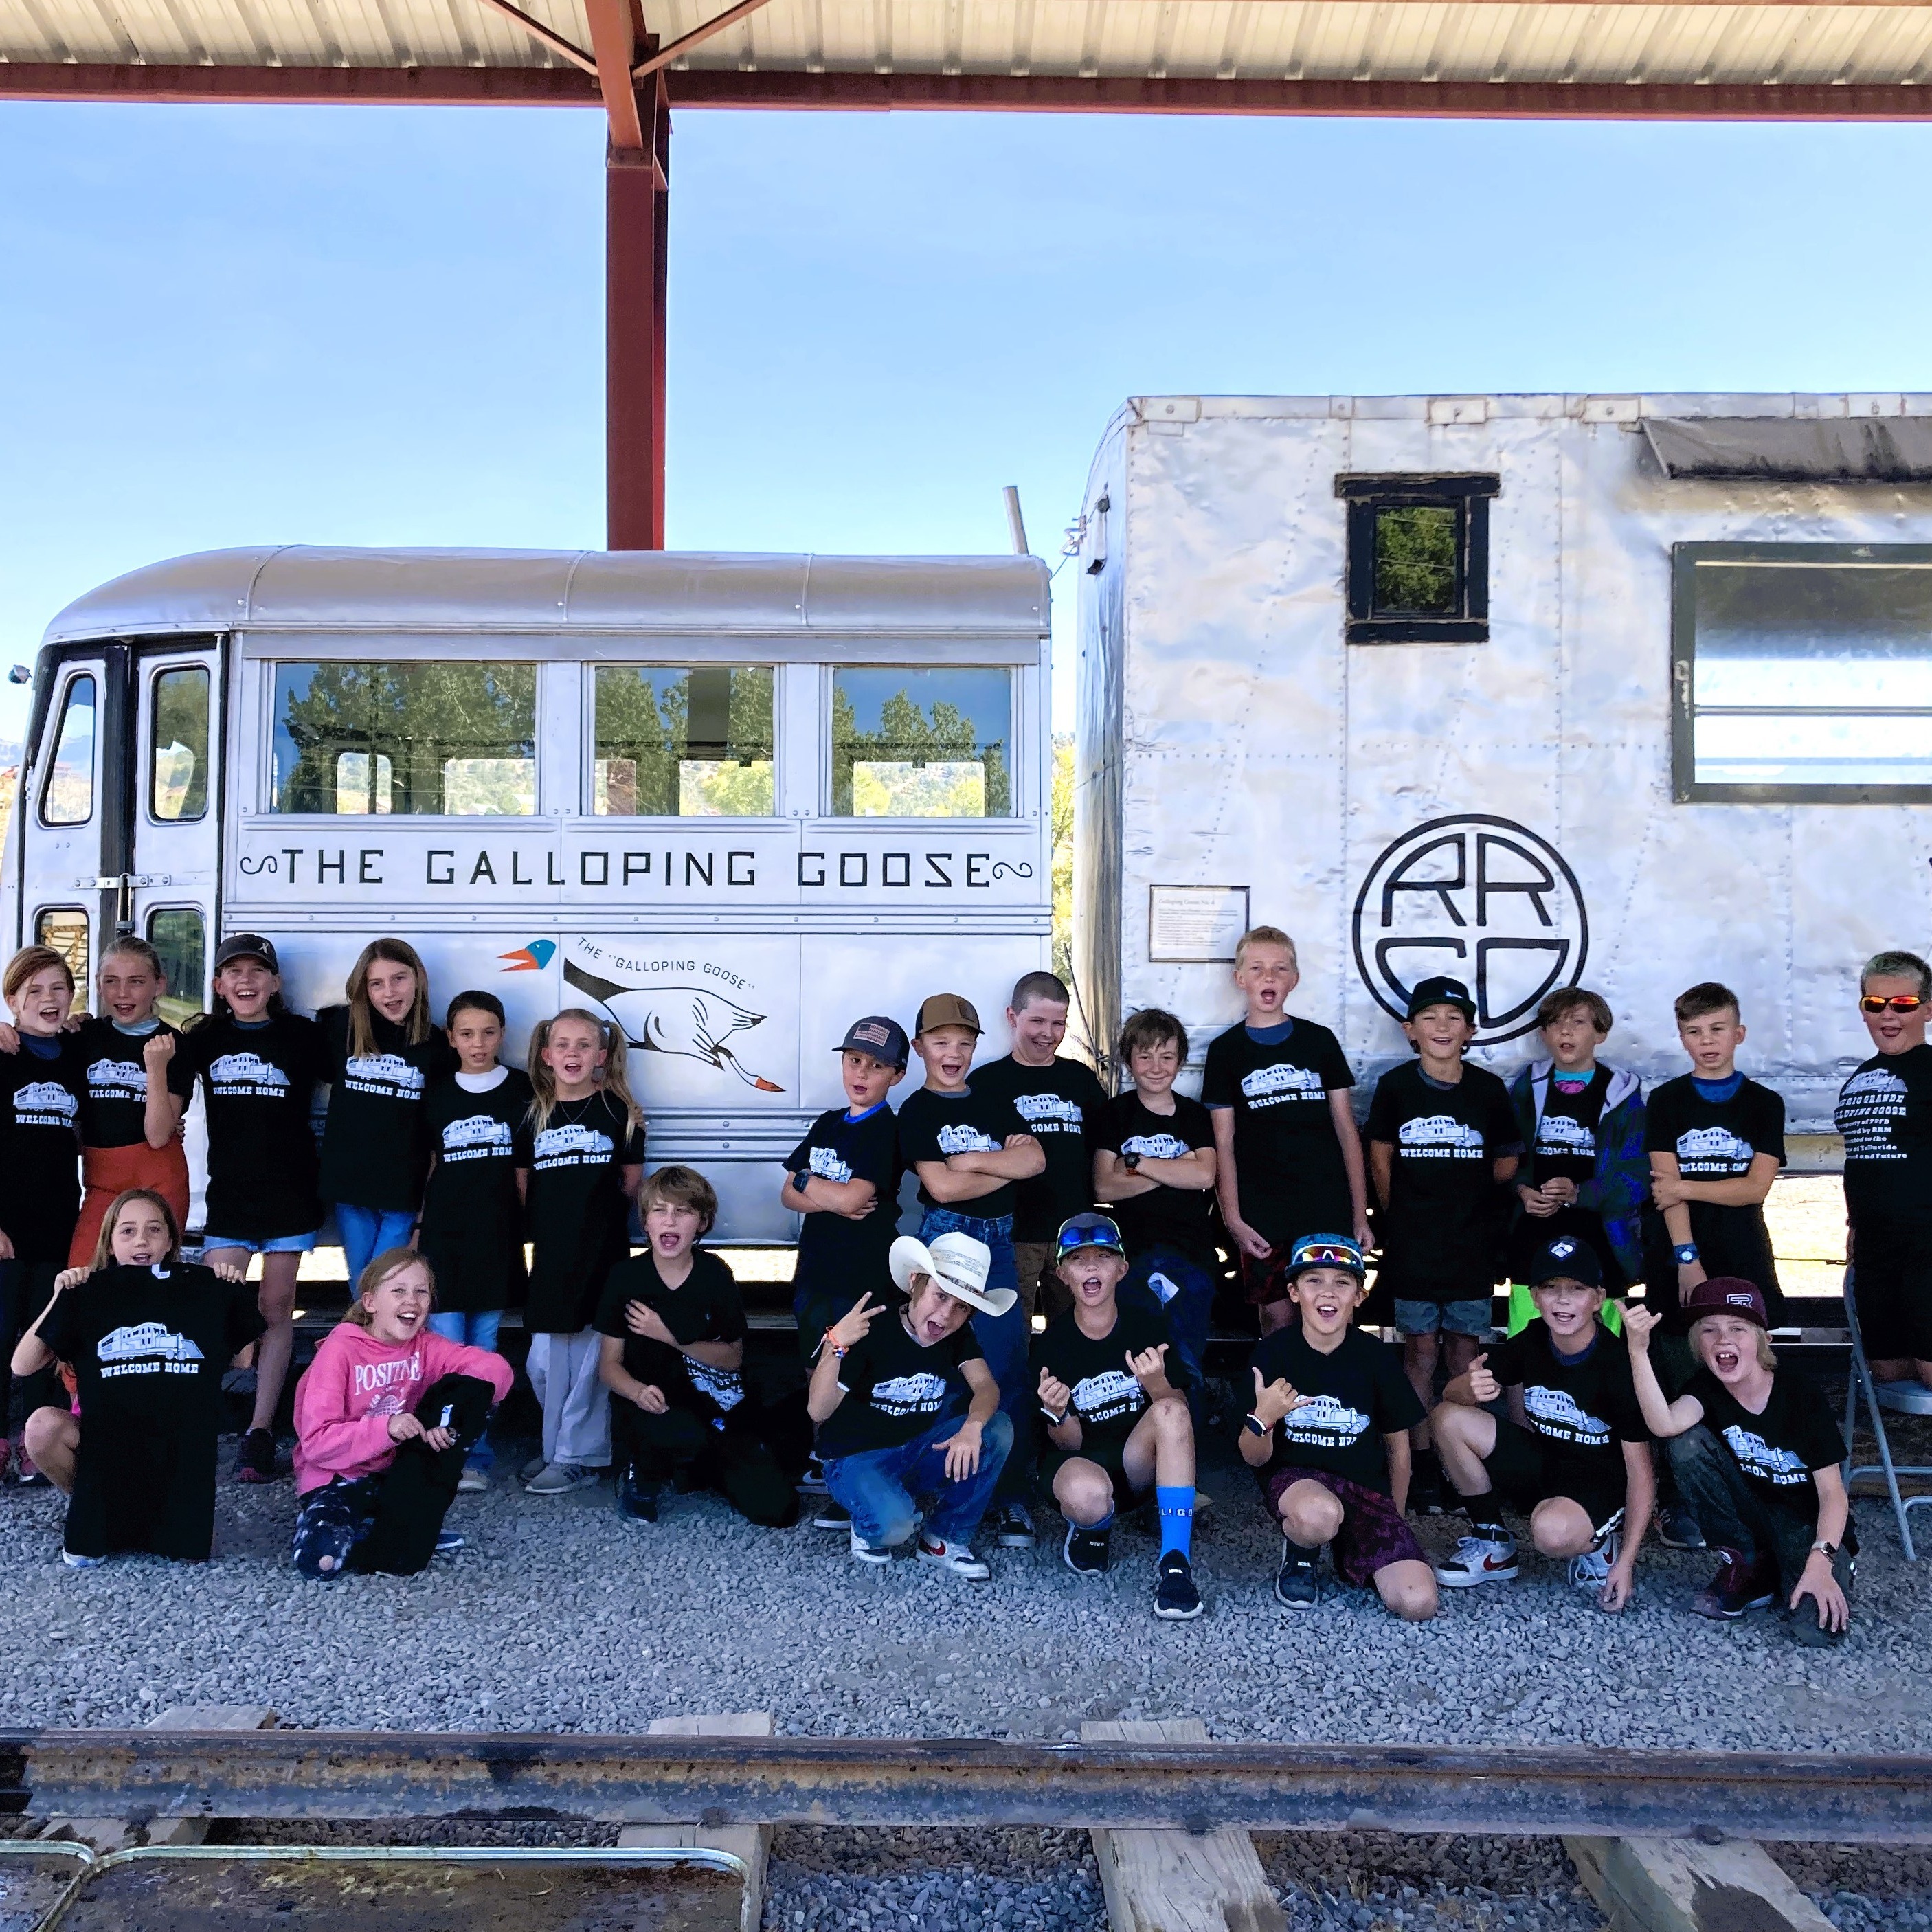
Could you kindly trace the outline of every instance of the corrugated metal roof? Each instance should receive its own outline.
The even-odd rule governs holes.
[[[127,574],[74,601],[51,622],[44,641],[248,630],[601,631],[625,633],[706,631],[1040,637],[1048,629],[1048,572],[1040,559],[1025,556],[894,558],[629,552],[346,549],[294,546],[210,551],[167,560]]]
[[[1932,80],[1932,5],[1456,4],[1451,0],[770,0],[770,4],[696,49],[681,65],[693,70],[1100,77],[1574,82],[1898,84]],[[12,62],[320,67],[553,67],[560,59],[479,0],[0,0],[0,51]],[[723,0],[646,0],[649,28],[667,42],[722,11]],[[591,44],[580,0],[518,0],[527,11],[581,48]]]

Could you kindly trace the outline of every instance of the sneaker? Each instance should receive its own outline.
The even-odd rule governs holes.
[[[524,1486],[526,1492],[539,1495],[563,1495],[597,1485],[601,1473],[595,1468],[558,1461],[544,1465]]]
[[[850,1527],[851,1520],[848,1510],[827,1494],[817,1506],[811,1516],[813,1526],[820,1529],[836,1531]]]
[[[518,1470],[518,1480],[526,1484],[548,1466],[548,1459],[541,1454],[527,1460]]]
[[[1321,1596],[1318,1574],[1318,1552],[1309,1550],[1284,1537],[1284,1557],[1274,1586],[1276,1600],[1285,1608],[1294,1610],[1312,1610],[1318,1605]]]
[[[82,1555],[63,1550],[62,1561],[67,1567],[76,1569],[86,1569],[100,1566],[105,1559],[98,1556]]]
[[[31,1488],[51,1487],[50,1478],[37,1467],[22,1444],[16,1452],[16,1480],[20,1486]]]
[[[478,1492],[487,1491],[490,1486],[489,1470],[483,1466],[466,1462],[460,1474],[457,1486],[459,1492]]]
[[[805,1470],[795,1486],[797,1492],[802,1496],[818,1496],[825,1493],[827,1486],[822,1462],[814,1454],[808,1460]]]
[[[1610,1571],[1621,1553],[1620,1533],[1612,1530],[1600,1538],[1589,1550],[1570,1558],[1568,1566],[1568,1580],[1573,1587],[1594,1592],[1600,1591],[1608,1582]]]
[[[1110,1563],[1111,1526],[1088,1527],[1069,1523],[1062,1550],[1066,1566],[1078,1575],[1095,1576],[1106,1574]]]
[[[892,1559],[892,1550],[889,1547],[878,1547],[867,1544],[854,1528],[850,1533],[850,1550],[853,1559],[863,1564],[879,1566],[889,1564]]]
[[[243,1437],[237,1454],[234,1472],[236,1480],[244,1484],[265,1484],[274,1480],[276,1472],[275,1444],[272,1432],[266,1428],[250,1429]]]
[[[1516,1542],[1512,1538],[1472,1534],[1459,1538],[1454,1554],[1435,1566],[1435,1574],[1440,1584],[1451,1588],[1469,1587],[1492,1582],[1515,1580],[1519,1574]]]
[[[1425,1451],[1414,1457],[1408,1495],[1408,1512],[1416,1516],[1444,1514],[1450,1502],[1439,1462],[1432,1452]]]
[[[434,1554],[442,1556],[455,1553],[466,1546],[466,1538],[462,1533],[445,1528],[438,1533]]]
[[[659,1518],[659,1492],[657,1485],[640,1483],[632,1472],[628,1470],[619,1478],[615,1506],[619,1516],[626,1520],[654,1524]]]
[[[1714,1620],[1737,1620],[1751,1610],[1768,1607],[1775,1600],[1777,1579],[1774,1565],[1748,1562],[1739,1552],[1720,1549],[1720,1566],[1709,1584],[1694,1598],[1691,1606],[1694,1613]]]
[[[922,1532],[918,1538],[916,1555],[920,1562],[935,1565],[964,1580],[982,1581],[989,1579],[990,1571],[988,1564],[964,1542],[950,1542]],[[1032,1540],[1030,1525],[1028,1532],[1029,1543]]]
[[[1666,1547],[1682,1550],[1700,1551],[1707,1548],[1706,1538],[1694,1516],[1681,1504],[1665,1506],[1657,1517],[1659,1539]]]
[[[1037,1538],[1027,1505],[1018,1502],[1010,1502],[999,1507],[994,1513],[994,1528],[998,1546],[1007,1549],[1028,1549],[1034,1546]]]
[[[1189,1558],[1177,1550],[1162,1556],[1157,1567],[1154,1612],[1157,1619],[1166,1621],[1189,1621],[1200,1616],[1203,1606],[1202,1597],[1193,1579]]]

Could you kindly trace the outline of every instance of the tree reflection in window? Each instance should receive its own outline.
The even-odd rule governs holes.
[[[454,662],[400,664],[282,664],[275,669],[273,809],[279,813],[529,816],[536,811],[536,668],[530,664]]]
[[[1000,668],[846,668],[835,672],[832,714],[833,814],[854,817],[980,818],[1010,816],[1012,808],[1010,762],[1012,706],[1012,673]]]
[[[774,812],[774,673],[770,667],[599,666],[596,670],[592,812],[597,815],[765,817]]]

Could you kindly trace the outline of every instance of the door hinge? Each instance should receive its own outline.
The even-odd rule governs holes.
[[[116,875],[84,875],[74,880],[74,890],[81,890],[111,891],[164,888],[172,884],[171,875],[163,874]]]

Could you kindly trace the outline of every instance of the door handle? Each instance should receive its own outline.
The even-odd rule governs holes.
[[[166,888],[172,885],[172,876],[165,873],[118,875],[82,875],[74,881],[74,890],[103,891]]]

